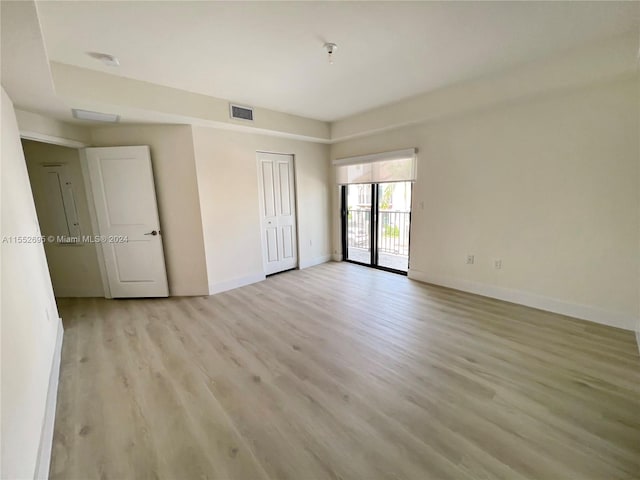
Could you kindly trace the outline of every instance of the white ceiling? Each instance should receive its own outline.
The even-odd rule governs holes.
[[[636,2],[186,2],[37,2],[44,43],[50,60],[321,120],[331,121],[440,87],[487,74],[638,28],[640,3]],[[118,68],[107,67],[86,55],[90,50],[117,55],[122,65]],[[339,44],[334,65],[329,65],[322,44],[327,41]]]

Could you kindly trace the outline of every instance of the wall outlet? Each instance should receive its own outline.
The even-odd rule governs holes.
[[[494,268],[497,269],[501,269],[502,267],[502,260],[500,259],[495,259],[494,262]]]
[[[466,264],[474,264],[474,255],[469,254],[466,258]]]

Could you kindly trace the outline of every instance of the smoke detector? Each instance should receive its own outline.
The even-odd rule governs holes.
[[[338,47],[337,44],[328,42],[324,44],[324,48],[326,49],[328,56],[328,61],[329,65],[334,63],[333,59],[333,55],[335,51],[336,51]]]

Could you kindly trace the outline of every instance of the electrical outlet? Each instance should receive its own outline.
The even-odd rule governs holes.
[[[494,262],[494,268],[497,269],[501,269],[502,267],[502,260],[500,259],[495,259]]]
[[[466,264],[474,264],[474,255],[469,254],[466,258]]]

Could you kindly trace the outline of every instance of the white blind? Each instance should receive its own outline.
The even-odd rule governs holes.
[[[416,148],[365,155],[338,159],[333,161],[336,168],[336,176],[338,185],[414,181],[416,177]]]

